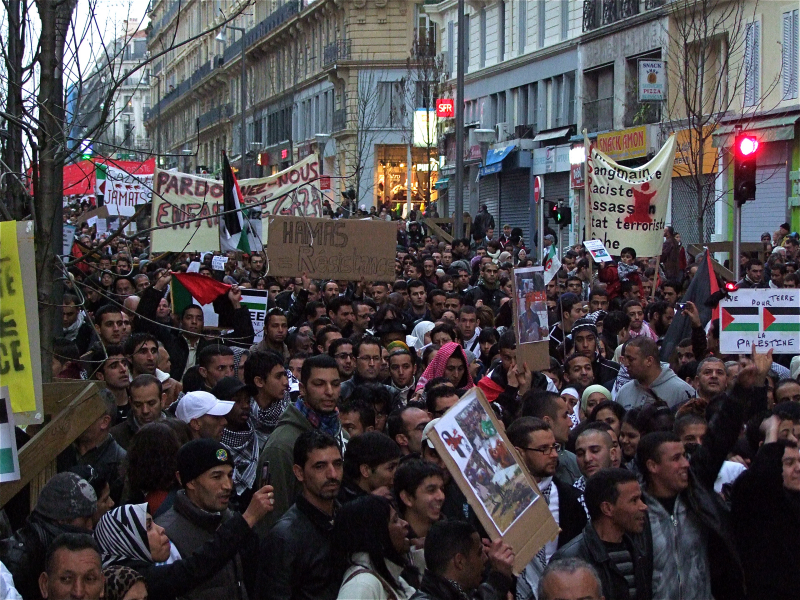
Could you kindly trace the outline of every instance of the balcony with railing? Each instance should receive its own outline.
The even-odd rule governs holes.
[[[200,130],[213,126],[231,117],[233,113],[232,105],[229,103],[215,107],[201,115],[198,120],[198,126]]]
[[[340,39],[342,40],[337,40],[325,46],[323,53],[323,67],[327,67],[339,61],[351,59],[352,45],[352,39]]]
[[[299,0],[289,0],[256,25],[250,30],[246,32],[244,36],[246,47],[251,47],[269,34],[273,30],[298,13],[301,9]]]
[[[667,0],[584,0],[583,7],[583,32],[590,31],[639,14],[643,10],[648,11],[664,5],[669,1]]]
[[[346,109],[342,108],[334,111],[332,121],[332,132],[337,132],[341,131],[345,129],[347,124]]]
[[[590,132],[604,131],[613,129],[614,101],[613,97],[583,102],[583,127]]]

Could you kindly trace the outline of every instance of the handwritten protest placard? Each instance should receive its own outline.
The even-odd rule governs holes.
[[[202,251],[219,250],[219,214],[223,209],[223,181],[200,176],[156,169],[154,176],[153,205],[151,227],[160,227],[151,233],[151,247],[153,252],[174,251]],[[316,155],[311,155],[306,159],[275,175],[265,178],[239,180],[239,184],[243,197],[243,205],[249,207],[243,212],[250,221],[250,227],[258,232],[260,241],[266,245],[266,238],[260,234],[268,229],[262,221],[270,214],[322,216],[322,196],[319,190],[319,169]],[[260,252],[262,244],[251,244],[251,250]],[[198,219],[191,222],[183,221]]]
[[[778,354],[797,354],[800,350],[800,289],[741,289],[732,293],[720,302],[720,352],[732,354],[746,354],[750,352],[754,344],[761,352],[771,349]]]
[[[640,167],[630,168],[620,165],[586,141],[587,155],[587,168],[586,191],[588,201],[590,226],[587,238],[598,238],[612,255],[618,255],[623,247],[632,247],[639,256],[658,256],[661,252],[673,163],[675,156],[675,136],[671,135],[665,144],[652,160]]]
[[[396,224],[380,220],[325,219],[297,217],[271,216],[269,220],[269,237],[271,242],[268,248],[269,274],[275,276],[293,276],[305,272],[313,279],[359,280],[362,276],[368,281],[395,281]]]

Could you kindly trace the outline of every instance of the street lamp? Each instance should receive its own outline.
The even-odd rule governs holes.
[[[240,93],[241,115],[240,147],[241,153],[241,179],[246,176],[245,166],[246,144],[245,114],[246,88],[245,77],[246,77],[245,54],[245,47],[244,38],[245,28],[230,25],[226,25],[218,34],[215,38],[216,42],[227,43],[227,38],[225,31],[229,29],[242,32],[241,45],[241,70]]]

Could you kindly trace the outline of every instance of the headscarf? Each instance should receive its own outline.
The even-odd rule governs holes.
[[[589,396],[594,393],[599,393],[603,394],[606,399],[610,401],[612,400],[611,394],[608,389],[601,385],[595,384],[587,387],[583,392],[580,399],[580,406],[584,413],[586,413],[588,400]]]
[[[122,505],[109,511],[100,519],[95,529],[94,536],[101,550],[104,568],[122,562],[133,560],[153,563],[152,557],[147,536],[146,522],[147,514],[147,503]]]
[[[128,567],[120,565],[113,565],[103,569],[103,573],[105,577],[105,600],[123,600],[125,596],[136,583],[141,582],[145,582],[145,578],[136,571]]]
[[[418,391],[424,389],[427,382],[433,379],[444,376],[447,361],[452,357],[454,353],[458,353],[463,358],[466,370],[465,375],[467,381],[463,387],[468,390],[474,386],[472,379],[469,373],[469,362],[463,348],[460,344],[453,342],[447,342],[439,350],[420,378],[415,390]]]
[[[416,351],[420,351],[426,344],[424,340],[425,334],[429,333],[435,326],[434,322],[426,321],[421,321],[412,329],[411,337],[415,338],[412,343]]]

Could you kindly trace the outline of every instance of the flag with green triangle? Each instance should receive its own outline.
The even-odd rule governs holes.
[[[243,213],[243,197],[237,180],[232,170],[226,154],[223,152],[223,208],[224,214],[220,221],[220,249],[224,252],[231,250],[239,250],[248,253],[252,250],[249,241],[250,228],[248,220]]]
[[[730,293],[729,297],[720,301],[720,352],[728,354],[749,352],[752,345],[764,350],[772,348],[775,353],[795,354],[800,351],[800,290],[792,289],[741,289]]]

